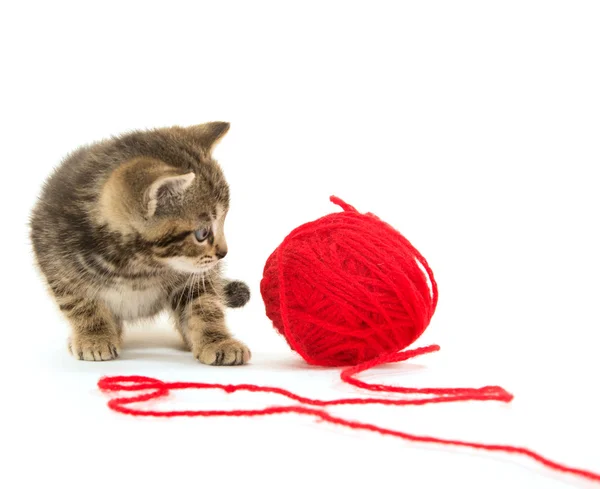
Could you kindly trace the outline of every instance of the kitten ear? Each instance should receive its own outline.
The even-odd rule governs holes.
[[[204,149],[210,153],[214,147],[226,134],[229,131],[230,123],[217,121],[218,122],[211,122],[193,126],[188,128],[194,138]]]
[[[173,175],[163,176],[154,181],[147,190],[146,199],[146,209],[148,218],[153,216],[158,208],[168,202],[183,195],[185,191],[191,184],[195,178],[195,173],[191,172],[183,175]]]

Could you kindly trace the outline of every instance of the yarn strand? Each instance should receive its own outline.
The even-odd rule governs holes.
[[[108,393],[130,392],[139,394],[111,398],[107,404],[111,410],[125,415],[165,418],[178,417],[253,417],[286,414],[310,415],[320,421],[352,429],[371,432],[403,439],[412,442],[446,445],[525,456],[553,470],[581,477],[594,482],[600,482],[600,474],[555,462],[527,448],[506,445],[478,443],[413,434],[331,415],[325,408],[334,405],[365,405],[369,404],[392,405],[420,405],[434,403],[476,401],[489,401],[510,402],[514,397],[498,385],[478,388],[411,388],[379,384],[371,384],[358,380],[355,376],[378,365],[406,360],[424,354],[440,350],[438,345],[423,347],[385,355],[356,366],[344,368],[340,375],[342,382],[369,391],[409,394],[419,394],[416,398],[391,399],[385,398],[353,398],[322,400],[304,397],[282,388],[249,384],[228,384],[193,382],[166,382],[150,377],[133,375],[127,376],[104,376],[97,383],[101,391]],[[276,405],[260,409],[206,410],[150,410],[130,406],[153,400],[167,397],[172,391],[186,389],[217,389],[229,393],[244,391],[275,394],[299,403],[295,405]]]
[[[408,433],[332,415],[326,407],[344,405],[382,405],[395,406],[436,404],[452,402],[483,401],[511,402],[514,396],[498,385],[475,388],[416,388],[365,382],[357,378],[359,374],[383,364],[395,363],[440,350],[437,345],[405,350],[425,331],[437,307],[438,287],[428,262],[406,237],[372,213],[363,214],[336,196],[331,196],[330,201],[344,210],[299,226],[292,231],[269,257],[264,267],[261,291],[267,315],[291,348],[310,364],[331,367],[342,367],[340,374],[341,381],[364,392],[390,393],[388,397],[357,397],[326,400],[308,398],[282,388],[249,384],[228,384],[193,382],[167,382],[144,376],[121,376],[103,377],[97,383],[101,391],[114,394],[132,393],[108,399],[108,408],[125,415],[166,418],[175,417],[253,417],[286,414],[310,416],[321,422],[398,438],[408,441],[476,449],[524,456],[552,470],[600,483],[600,474],[555,462],[529,449],[508,445],[477,443]],[[291,405],[274,405],[260,409],[206,410],[152,410],[133,405],[167,397],[173,391],[185,389],[218,389],[226,393],[249,392],[274,394],[295,403]]]

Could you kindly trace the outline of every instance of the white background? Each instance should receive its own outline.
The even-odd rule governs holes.
[[[411,444],[383,436],[352,432],[291,414],[267,419],[137,419],[111,412],[95,383],[104,374],[144,374],[170,380],[269,384],[290,388],[303,395],[325,398],[361,395],[339,382],[338,369],[309,369],[286,346],[267,320],[258,288],[264,261],[287,233],[300,224],[338,210],[328,199],[333,193],[365,212],[373,212],[399,229],[428,258],[440,287],[439,309],[418,345],[441,344],[441,352],[363,375],[367,379],[419,387],[501,385],[516,396],[510,405],[483,403],[417,407],[338,408],[334,413],[419,434],[525,446],[557,461],[600,472],[598,313],[599,284],[598,183],[600,112],[600,6],[596,1],[410,2],[55,2],[3,2],[0,8],[2,202],[2,317],[1,487],[25,487],[25,483],[65,487],[396,487],[529,488],[594,487],[577,478],[560,476],[522,458]],[[228,313],[232,331],[251,346],[254,356],[251,366],[231,369],[203,367],[180,348],[164,317],[131,330],[121,360],[94,364],[72,361],[65,349],[67,330],[32,264],[26,224],[40,186],[53,166],[78,145],[134,128],[197,123],[210,120],[229,120],[232,129],[215,152],[232,186],[232,209],[227,224],[229,246],[228,275],[248,281],[254,296],[245,309]],[[240,408],[280,402],[272,397],[189,393],[171,398],[168,406]]]

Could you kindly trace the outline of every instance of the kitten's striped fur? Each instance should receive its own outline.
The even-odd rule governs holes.
[[[228,131],[229,123],[213,122],[189,127],[174,127],[132,132],[82,147],[68,156],[47,180],[31,217],[31,236],[36,262],[55,300],[71,326],[69,349],[76,358],[83,360],[109,360],[117,357],[121,347],[123,321],[153,316],[165,309],[171,311],[178,330],[195,357],[204,364],[230,365],[247,363],[251,353],[244,344],[233,338],[225,323],[224,307],[242,307],[249,299],[249,289],[243,282],[226,280],[221,277],[220,260],[228,252],[223,227],[229,207],[229,188],[221,169],[211,155],[213,147]]]

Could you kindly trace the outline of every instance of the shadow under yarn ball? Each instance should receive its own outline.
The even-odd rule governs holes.
[[[284,336],[289,346],[310,364],[324,366],[339,366],[356,365],[382,355],[402,350],[414,342],[428,326],[437,304],[437,286],[432,272],[425,259],[404,236],[391,226],[370,213],[363,214],[333,195],[329,200],[342,208],[342,212],[333,213],[298,227],[292,231],[269,257],[265,265],[260,287],[267,315],[279,333]]]

